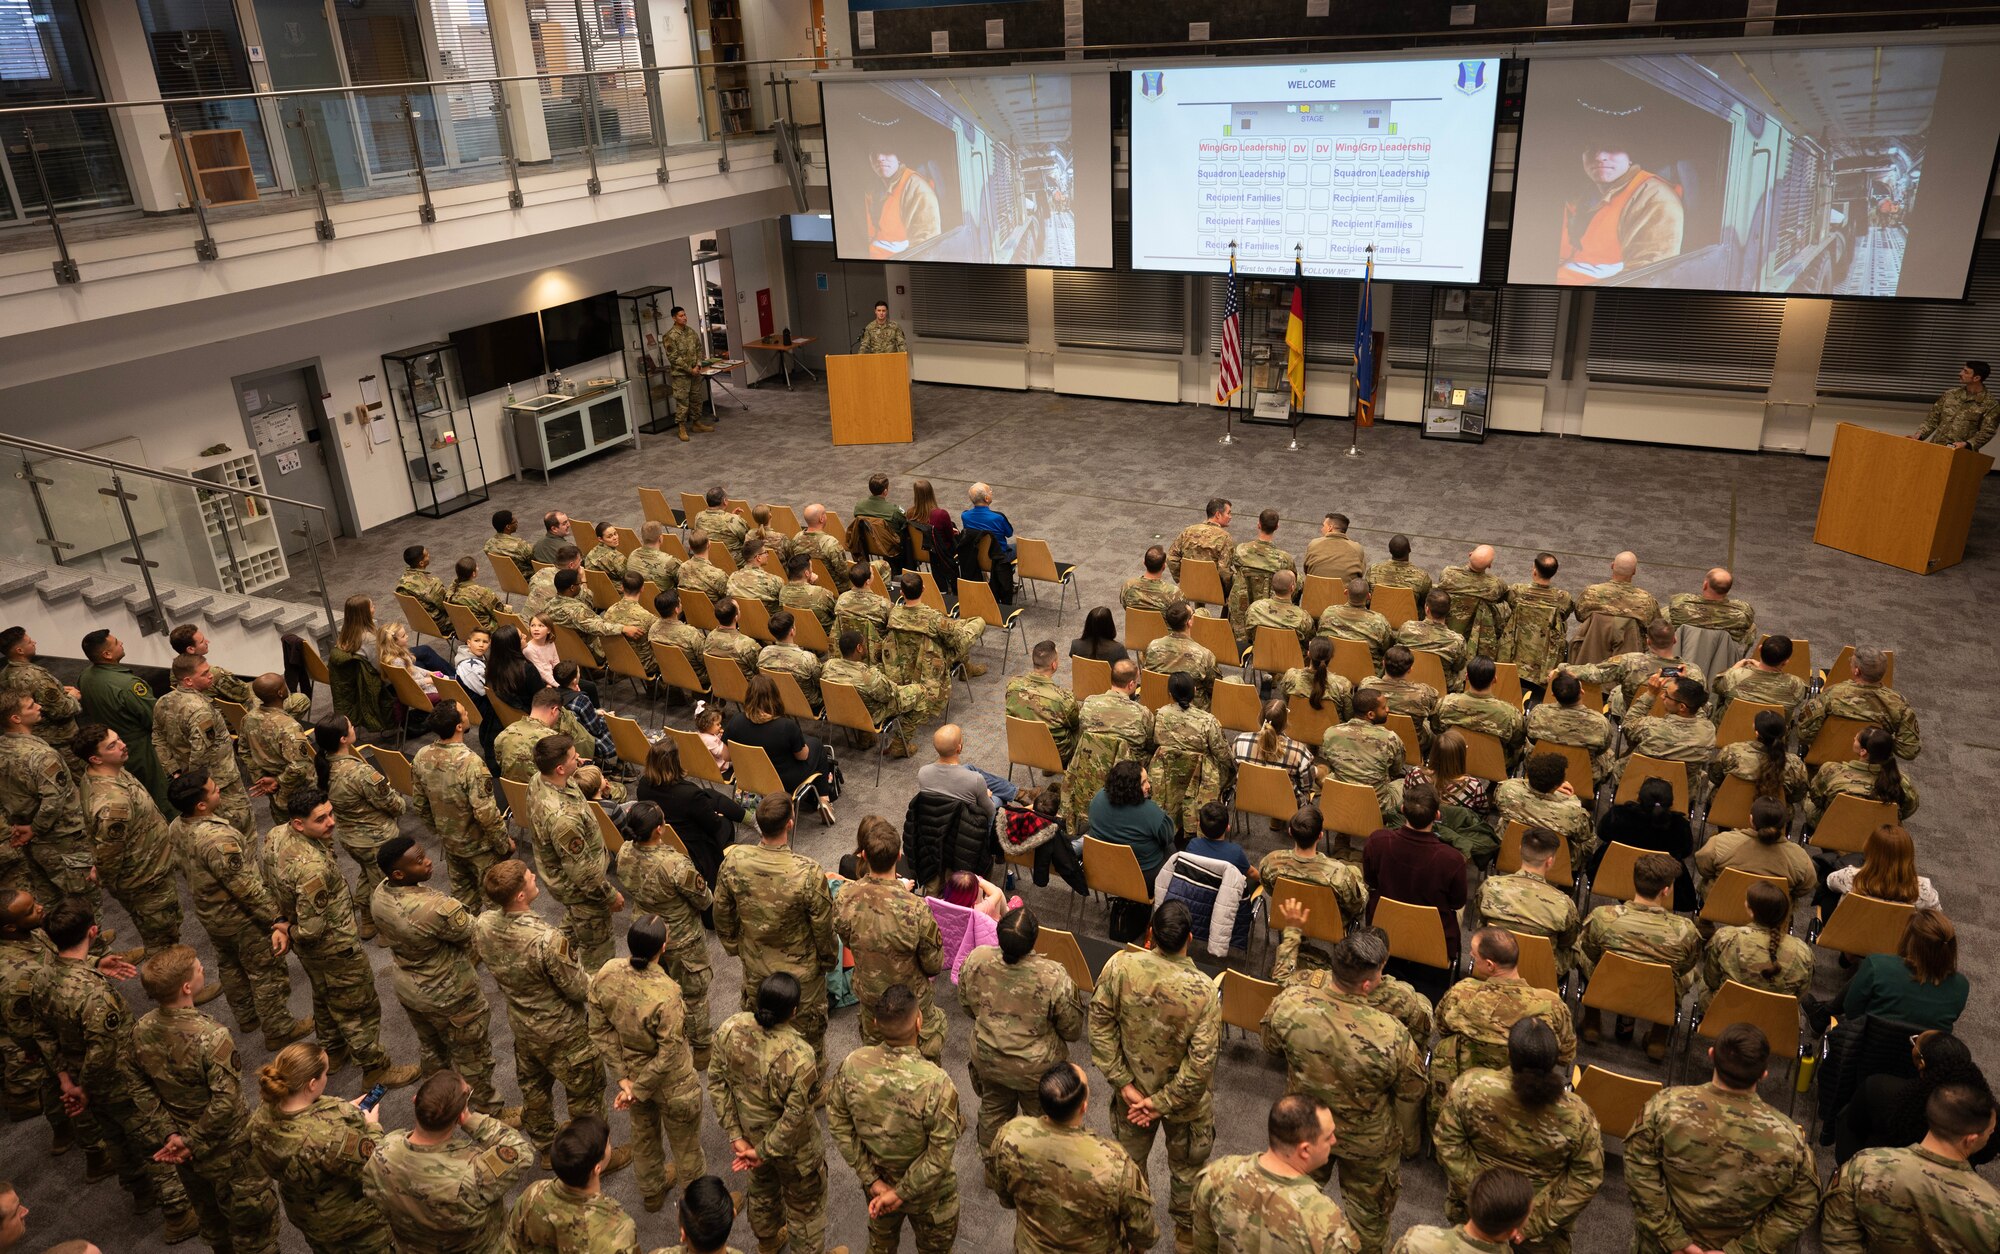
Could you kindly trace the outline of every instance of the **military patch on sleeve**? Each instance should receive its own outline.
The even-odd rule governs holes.
[[[43,773],[49,780],[54,780],[65,773],[65,769],[59,757],[51,756],[46,762],[43,768]]]
[[[579,855],[584,851],[585,845],[582,836],[572,836],[563,843],[564,850],[573,855]]]
[[[132,691],[133,695],[143,698],[150,697],[150,692],[145,683],[140,680],[135,680],[132,685]]]
[[[365,1159],[372,1157],[376,1147],[375,1142],[369,1139],[360,1139],[358,1147],[358,1154],[360,1158]]]
[[[503,1162],[511,1164],[517,1161],[519,1156],[517,1149],[510,1145],[502,1145],[495,1148],[494,1152]]]
[[[557,953],[562,958],[567,959],[572,955],[567,937],[558,932],[553,934],[553,943]]]

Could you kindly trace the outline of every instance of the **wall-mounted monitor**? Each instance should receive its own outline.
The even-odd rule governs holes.
[[[2000,83],[1990,46],[1909,44],[1859,47],[1804,47],[1616,57],[1536,57],[1530,64],[1508,272],[1512,284],[1643,287],[1791,295],[1962,299],[2000,141]]]
[[[1112,266],[1109,72],[1055,72],[893,77],[878,74],[823,83],[823,107],[837,253],[844,259],[1102,268]]]
[[[468,398],[473,397],[542,375],[545,368],[540,324],[537,314],[529,313],[451,332],[449,338],[457,349],[463,385]]]
[[[614,290],[542,310],[540,315],[547,367],[552,370],[561,370],[618,352],[621,344],[617,297]]]
[[[1239,272],[1289,276],[1297,256],[1312,277],[1358,277],[1372,247],[1377,278],[1466,283],[1478,281],[1485,232],[1500,61],[1486,58],[1141,67],[1131,73],[1132,266],[1137,269],[1223,273],[1234,241]]]

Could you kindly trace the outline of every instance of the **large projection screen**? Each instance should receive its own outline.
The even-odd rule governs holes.
[[[823,103],[837,254],[844,259],[1105,268],[1112,266],[1109,71],[1069,73],[971,73],[949,76],[892,78],[879,74],[823,82]]]
[[[1643,287],[1795,295],[1962,299],[2000,140],[2000,85],[1991,46],[1886,45],[1589,58],[1537,57],[1530,65],[1508,273],[1510,284]]]
[[[1499,71],[1498,59],[1220,66],[1165,65],[1131,72],[1132,265],[1136,269],[1224,272],[1235,240],[1240,272],[1288,276],[1300,255],[1307,274],[1319,277],[1359,277],[1371,245],[1380,278],[1449,282],[1478,281],[1486,220]]]

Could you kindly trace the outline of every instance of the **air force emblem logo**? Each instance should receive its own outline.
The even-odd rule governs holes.
[[[1155,99],[1163,94],[1164,71],[1142,71],[1140,74],[1142,98]]]
[[[1482,90],[1486,84],[1486,62],[1479,60],[1459,62],[1458,67],[1456,86],[1461,93],[1469,95],[1475,94]]]

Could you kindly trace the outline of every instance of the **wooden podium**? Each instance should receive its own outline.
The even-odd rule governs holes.
[[[825,359],[828,386],[832,442],[834,446],[913,442],[908,353],[867,354],[829,355]]]
[[[1845,423],[1838,426],[1825,480],[1814,537],[1816,543],[1926,575],[1959,562],[1962,558],[1981,482],[1994,465],[1992,458],[1971,450],[1957,450]]]

